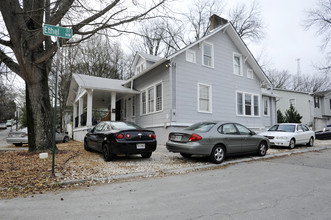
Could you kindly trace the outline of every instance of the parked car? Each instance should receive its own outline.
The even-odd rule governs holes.
[[[6,122],[0,122],[0,129],[7,129],[7,127]]]
[[[328,126],[321,131],[316,131],[315,134],[316,139],[322,140],[326,140],[331,139],[331,126]]]
[[[156,149],[157,143],[156,136],[154,131],[144,129],[137,125],[131,122],[115,121],[103,121],[98,124],[92,129],[87,133],[84,139],[84,149],[88,151],[95,150],[102,153],[105,161],[110,161],[114,159],[117,154],[140,154],[144,158],[150,158],[152,154]]]
[[[14,130],[9,133],[7,139],[6,138],[7,143],[12,144],[13,144],[16,146],[21,146],[24,144],[28,144],[28,131],[27,127],[26,127],[16,131],[14,131]],[[69,136],[66,134],[58,132],[56,132],[56,142],[62,142],[64,143],[69,141]]]
[[[270,140],[270,145],[273,146],[283,146],[288,147],[292,149],[297,145],[302,144],[306,144],[309,146],[313,146],[315,138],[315,133],[309,129],[306,125],[295,123],[281,123],[273,126],[266,132],[260,133],[260,135],[262,135],[266,137]]]
[[[183,157],[188,158],[194,155],[202,155],[209,156],[211,162],[218,164],[223,162],[224,158],[229,155],[255,153],[260,156],[264,156],[269,148],[269,141],[266,137],[258,135],[254,132],[242,125],[237,123],[221,122],[200,122],[190,126],[179,132],[171,132],[169,135],[169,139],[166,144],[166,148],[171,152],[176,153],[180,153]]]
[[[7,120],[6,125],[8,127],[12,127],[13,123],[13,121],[11,120]]]

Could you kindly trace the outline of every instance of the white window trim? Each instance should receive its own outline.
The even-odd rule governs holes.
[[[199,113],[206,113],[211,114],[212,112],[212,86],[208,84],[202,83],[198,83],[197,86],[197,109]],[[204,111],[200,110],[199,105],[200,107],[200,84],[201,86],[205,86],[209,87],[209,111]]]
[[[233,52],[232,60],[233,68],[233,74],[239,76],[243,76],[243,59],[242,54],[236,53],[238,52]],[[240,63],[240,71],[239,75],[235,73],[235,66],[234,59],[235,55],[237,57],[239,57]]]
[[[247,69],[247,78],[250,79],[254,79],[254,71],[251,69]],[[251,72],[251,77],[249,77],[249,72]]]
[[[214,47],[213,43],[207,42],[209,41],[204,41],[202,44],[202,66],[208,67],[210,68],[214,68]],[[207,44],[211,46],[211,66],[205,65],[204,62],[204,45]]]
[[[192,63],[196,63],[196,52],[192,50],[187,50],[186,53],[186,61]],[[192,53],[193,55],[193,61],[190,61],[188,58],[188,53]]]
[[[163,111],[164,96],[163,87],[163,82],[161,81],[158,82],[153,84],[140,90],[140,97],[141,95],[140,102],[140,115],[148,115],[161,112]],[[162,95],[161,110],[157,111],[156,110],[156,86],[161,84],[162,91]],[[152,88],[154,88],[154,111],[150,112],[148,112],[149,108],[148,95],[148,90]],[[143,113],[143,110],[142,95],[144,91],[146,95],[146,113]]]
[[[261,117],[261,98],[259,94],[257,94],[246,92],[240,91],[236,91],[235,95],[236,97],[236,115],[240,117],[255,117],[253,118]],[[245,102],[245,95],[251,95],[251,115],[246,115]],[[242,115],[238,114],[238,105],[237,94],[240,93],[243,95],[242,102],[242,110],[243,114]],[[258,98],[258,115],[254,115],[254,96],[257,96]]]
[[[263,97],[263,115],[266,116],[270,116],[270,101],[269,97]],[[267,106],[268,104],[267,109],[267,113],[266,115],[264,111],[265,107],[264,104],[265,106],[265,99],[267,102]]]

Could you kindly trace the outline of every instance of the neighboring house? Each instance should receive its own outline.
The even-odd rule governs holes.
[[[331,123],[331,90],[327,90],[327,91],[318,92],[314,93],[314,127],[316,131],[321,130],[327,126],[325,125],[330,125]]]
[[[76,121],[74,128],[74,139],[81,140],[87,128],[92,126],[92,109],[100,105],[100,95],[104,101],[104,106],[110,105],[111,119],[133,121],[144,127],[152,129],[156,132],[158,143],[163,145],[167,141],[169,132],[181,130],[195,122],[217,120],[239,122],[256,131],[264,130],[276,122],[276,96],[272,91],[270,82],[261,68],[231,24],[216,16],[216,20],[221,21],[221,26],[215,28],[208,35],[171,55],[165,58],[155,57],[142,53],[136,53],[132,67],[135,72],[134,76],[125,82],[117,80],[104,79],[74,74],[67,104],[74,106],[73,110]],[[84,121],[77,116],[85,113],[85,108],[87,113],[87,121],[84,125],[78,122]],[[89,81],[98,82],[101,88],[97,88],[96,84]],[[77,115],[77,106],[80,106],[79,110]]]
[[[305,124],[309,126],[314,130],[322,130],[326,125],[331,124],[331,90],[320,92],[312,93],[281,89],[274,89],[274,93],[279,97],[276,102],[277,110],[279,110],[284,114],[286,110],[289,110],[291,103],[302,117],[301,123]]]
[[[314,98],[312,93],[296,91],[291,90],[279,89],[275,88],[273,92],[279,96],[279,98],[277,98],[276,104],[277,110],[281,111],[284,116],[287,109],[288,110],[289,109],[291,104],[294,106],[298,113],[302,116],[301,123],[305,124],[311,127],[313,125],[314,117]]]

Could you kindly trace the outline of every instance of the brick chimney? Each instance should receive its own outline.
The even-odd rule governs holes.
[[[210,31],[211,31],[218,27],[226,24],[227,22],[228,24],[228,20],[227,20],[223,18],[218,16],[219,15],[214,14],[209,18],[210,22]]]

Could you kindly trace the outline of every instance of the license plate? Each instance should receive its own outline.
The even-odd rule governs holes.
[[[145,149],[145,143],[141,143],[136,145],[137,149]]]
[[[173,139],[175,141],[181,141],[182,137],[183,136],[174,136]]]

